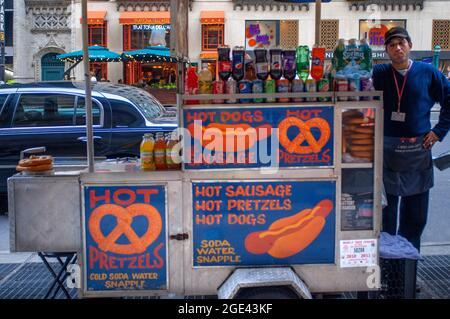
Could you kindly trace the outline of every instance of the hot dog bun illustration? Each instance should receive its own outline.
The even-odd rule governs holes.
[[[272,223],[267,230],[250,233],[245,240],[245,247],[248,252],[255,254],[262,254],[267,253],[273,257],[278,258],[286,258],[297,254],[311,244],[319,235],[326,223],[326,218],[333,208],[332,200],[324,199],[317,204],[314,208],[303,210],[295,215],[279,219]]]
[[[194,138],[198,138],[194,132],[201,132],[202,142],[202,146],[210,150],[223,151],[228,151],[229,150],[235,152],[244,151],[250,149],[258,141],[267,138],[272,134],[272,125],[266,124],[255,127],[253,127],[248,124],[243,123],[239,124],[229,124],[211,123],[206,126],[193,123],[188,125],[188,129]],[[216,137],[222,137],[222,143],[212,143]],[[232,145],[228,145],[229,149],[227,150],[227,143]]]

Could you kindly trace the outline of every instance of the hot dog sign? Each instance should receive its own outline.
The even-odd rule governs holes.
[[[184,161],[185,169],[200,169],[281,167],[328,166],[333,166],[333,108],[326,106],[306,107],[247,108],[243,109],[232,108],[218,109],[185,109],[183,114],[185,131],[189,136],[184,141],[185,156]]]
[[[192,184],[193,204],[193,266],[257,265],[323,263],[334,263],[335,247],[335,181],[255,181],[253,182],[196,182]]]
[[[85,290],[90,291],[150,290],[157,290],[166,289],[167,285],[166,256],[166,190],[164,185],[144,186],[135,186],[124,185],[120,186],[84,186],[84,236]]]

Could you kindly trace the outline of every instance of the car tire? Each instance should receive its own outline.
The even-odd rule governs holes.
[[[290,287],[286,286],[270,286],[268,287],[258,287],[246,288],[240,289],[234,299],[299,299],[299,297]]]

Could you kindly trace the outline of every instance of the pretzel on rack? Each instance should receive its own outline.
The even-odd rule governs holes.
[[[48,165],[53,163],[53,157],[49,155],[45,155],[41,156],[31,155],[29,158],[20,160],[19,162],[19,166],[26,167],[37,166]]]
[[[48,155],[39,156],[33,155],[32,154],[29,158],[20,160],[16,168],[17,171],[21,172],[25,171],[26,172],[42,172],[49,171],[53,169],[53,157]]]

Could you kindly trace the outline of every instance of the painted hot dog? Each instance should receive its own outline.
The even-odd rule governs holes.
[[[267,253],[273,257],[278,258],[284,258],[292,256],[300,252],[312,243],[318,236],[322,230],[325,224],[325,219],[333,208],[333,204],[331,200],[326,199],[321,201],[312,209],[306,209],[294,215],[277,220],[271,224],[267,230],[250,233],[245,240],[245,247],[250,253],[257,254],[262,254]]]
[[[201,132],[201,138],[202,146],[210,150],[223,151],[227,151],[227,144],[229,144],[230,151],[236,152],[248,150],[258,141],[269,137],[272,132],[272,127],[267,124],[254,127],[244,123],[240,124],[229,124],[211,123],[206,126],[194,124],[189,124],[188,129],[194,138],[198,138],[195,134],[195,132]],[[221,138],[222,140],[215,143],[214,142],[216,138]]]

